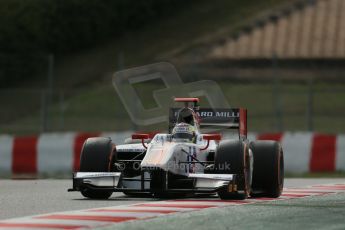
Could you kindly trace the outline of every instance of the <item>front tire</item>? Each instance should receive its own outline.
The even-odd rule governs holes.
[[[83,146],[80,161],[80,172],[110,172],[112,168],[112,164],[115,159],[115,146],[112,142],[110,138],[98,137],[94,137],[92,138],[88,138],[85,142]],[[108,190],[100,189],[91,189],[86,187],[82,187],[80,192],[84,197],[92,199],[107,199],[111,196],[113,192]]]
[[[280,196],[282,192],[283,188],[284,180],[284,162],[283,151],[281,146],[278,142],[274,141],[254,141],[256,142],[251,142],[250,147],[253,153],[254,161],[253,180],[252,184],[253,192],[250,194],[257,197],[262,196],[276,198]]]
[[[249,149],[247,145],[243,142],[239,140],[227,140],[220,143],[217,149],[215,157],[215,174],[236,174],[236,178],[237,188],[238,192],[233,193],[228,191],[228,187],[218,192],[219,197],[222,199],[237,199],[241,200],[247,198],[250,192],[251,171]],[[226,166],[230,165],[230,167]]]

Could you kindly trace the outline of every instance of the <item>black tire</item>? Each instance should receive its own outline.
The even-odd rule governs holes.
[[[283,151],[281,146],[278,142],[274,141],[256,141],[250,143],[250,148],[253,153],[254,162],[253,171],[252,191],[251,196],[257,197],[262,196],[276,198],[280,196],[282,192],[284,183],[284,162]]]
[[[80,161],[80,172],[108,172],[112,170],[112,163],[115,159],[115,145],[112,143],[110,138],[98,137],[88,138],[85,142],[82,149]],[[107,199],[111,196],[113,192],[108,190],[96,189],[92,189],[84,187],[85,188],[81,188],[81,194],[85,197],[93,199]]]
[[[249,154],[249,150],[246,144],[239,140],[225,140],[220,143],[217,149],[215,157],[215,174],[236,174],[236,180],[238,193],[231,193],[227,191],[228,187],[218,192],[219,197],[222,199],[246,199],[250,192],[250,178],[251,174]],[[226,167],[226,165],[230,165],[230,168]]]

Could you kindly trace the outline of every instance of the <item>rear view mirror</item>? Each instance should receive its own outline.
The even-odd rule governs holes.
[[[204,140],[208,140],[208,141],[212,140],[219,141],[221,140],[221,134],[204,134],[203,137]]]
[[[203,148],[199,149],[202,150],[204,150],[208,148],[209,146],[210,139],[211,140],[220,141],[221,139],[221,134],[204,134],[203,137],[204,140],[207,140],[207,145]]]
[[[142,144],[144,148],[147,148],[147,146],[144,142],[145,139],[150,139],[150,135],[149,134],[135,133],[136,134],[132,134],[132,139],[141,139]]]
[[[144,140],[145,139],[149,139],[149,134],[134,133],[136,134],[132,134],[132,139],[139,139]]]

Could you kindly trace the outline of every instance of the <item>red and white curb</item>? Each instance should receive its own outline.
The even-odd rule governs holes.
[[[130,137],[131,131],[111,133],[46,133],[39,136],[23,137],[0,135],[0,173],[21,174],[31,174],[68,173],[78,170],[79,166],[80,152],[84,142],[88,137],[99,136],[110,137],[115,144],[122,144],[126,138]],[[307,172],[324,172],[345,171],[345,135],[336,135],[301,132],[287,133],[259,134],[249,133],[248,140],[273,140],[280,141],[284,150],[286,172],[300,173]]]
[[[262,202],[302,198],[306,197],[333,194],[341,192],[345,192],[345,184],[329,184],[325,185],[317,185],[300,188],[286,188],[280,198],[253,198],[245,200],[233,200],[225,201],[218,198],[200,199],[195,198],[191,199],[183,199],[159,201],[109,207],[81,210],[55,213],[5,220],[0,221],[0,229],[89,229],[110,226],[118,223],[130,221],[136,221],[159,217],[184,212],[188,212],[197,211],[205,209],[244,205]]]

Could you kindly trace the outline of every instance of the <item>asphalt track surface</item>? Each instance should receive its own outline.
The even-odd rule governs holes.
[[[319,196],[313,196],[295,199],[283,200],[267,201],[246,205],[209,208],[198,211],[185,212],[162,216],[157,218],[119,223],[108,228],[111,229],[191,229],[196,227],[200,229],[291,229],[345,229],[345,191],[334,194]],[[118,194],[113,195],[108,201],[84,199],[78,192],[68,193],[67,190],[71,185],[71,180],[0,180],[0,220],[57,212],[64,212],[66,211],[135,204],[158,201],[151,198],[133,198]],[[345,183],[345,179],[285,179],[285,188],[297,188],[312,185]]]

